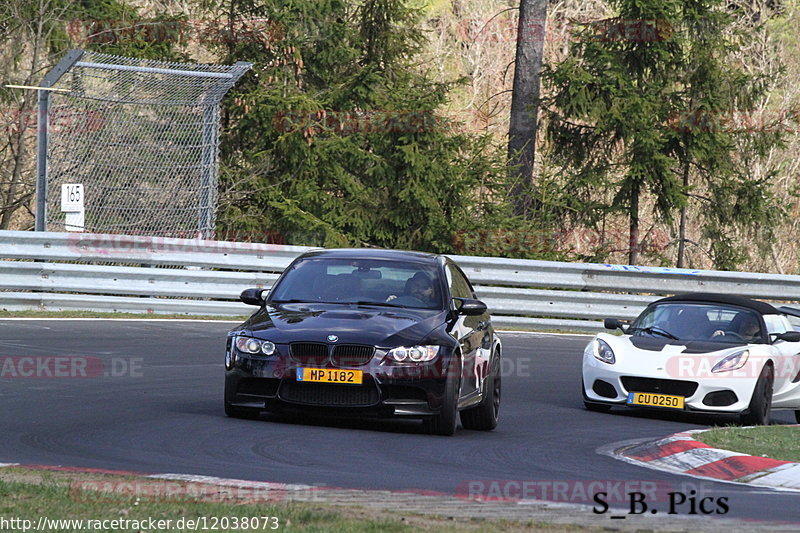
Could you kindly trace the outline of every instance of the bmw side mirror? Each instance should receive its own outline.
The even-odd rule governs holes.
[[[621,320],[614,318],[604,318],[604,325],[605,329],[614,330],[619,329],[625,332],[627,324],[623,323]]]
[[[264,296],[268,289],[258,288],[252,288],[243,290],[240,295],[240,300],[244,303],[249,305],[262,306],[264,303]]]
[[[788,331],[783,333],[778,334],[774,334],[775,340],[774,342],[778,340],[783,340],[789,342],[800,342],[800,332],[796,331]]]
[[[472,316],[477,316],[486,313],[488,309],[485,303],[479,300],[467,298],[453,298],[456,305],[456,312],[461,315]]]

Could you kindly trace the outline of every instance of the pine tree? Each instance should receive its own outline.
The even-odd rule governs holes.
[[[228,105],[228,119],[222,147],[222,177],[228,201],[221,214],[220,229],[257,233],[280,232],[288,243],[326,245],[365,245],[441,251],[450,250],[455,233],[476,227],[483,213],[475,197],[482,187],[491,189],[503,171],[502,160],[492,157],[488,138],[463,133],[440,113],[452,84],[433,82],[414,61],[424,38],[415,25],[420,13],[395,0],[364,0],[357,5],[339,0],[266,1],[225,3],[240,20],[262,18],[271,30],[271,38],[261,42],[240,42],[226,49],[226,61],[245,60],[255,62],[252,74],[241,83]]]
[[[744,132],[704,124],[736,109],[746,110],[763,95],[767,85],[762,77],[749,75],[730,59],[743,42],[729,37],[731,20],[722,10],[724,6],[717,0],[612,0],[611,5],[618,16],[582,27],[575,35],[568,57],[547,69],[543,77],[552,94],[547,100],[548,136],[556,161],[566,169],[572,205],[589,223],[602,219],[606,214],[623,213],[627,216],[629,236],[628,262],[635,265],[639,259],[641,206],[647,198],[654,204],[656,218],[668,224],[680,213],[678,264],[682,263],[688,201],[699,188],[709,192],[703,197],[704,237],[711,241],[712,257],[718,267],[730,268],[743,258],[732,253],[732,243],[723,236],[725,225],[736,224],[748,226],[771,222],[760,216],[771,208],[768,194],[749,213],[734,207],[743,186],[764,189],[748,178],[744,159],[758,156],[779,138],[758,133],[745,144],[736,141]],[[611,190],[611,201],[605,200]]]

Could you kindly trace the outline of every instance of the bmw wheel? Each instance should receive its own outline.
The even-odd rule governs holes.
[[[256,408],[252,408],[235,406],[230,400],[235,399],[235,392],[233,388],[229,386],[226,381],[224,395],[224,409],[225,413],[228,417],[250,419],[254,419],[259,417],[261,410]]]
[[[224,406],[225,410],[225,414],[230,417],[236,418],[251,419],[255,419],[259,417],[261,410],[253,408],[239,407],[233,405],[229,402],[225,401]]]
[[[497,425],[499,413],[501,393],[500,355],[497,351],[492,365],[492,370],[486,378],[485,386],[486,392],[485,396],[481,403],[476,407],[465,410],[460,413],[460,417],[462,425],[465,429],[488,431],[494,430]]]
[[[455,433],[457,420],[457,406],[459,389],[460,365],[456,364],[457,371],[446,378],[446,382],[445,391],[440,412],[437,414],[423,420],[423,426],[426,432],[433,435],[451,436]]]

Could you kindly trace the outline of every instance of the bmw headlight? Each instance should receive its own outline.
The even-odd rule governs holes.
[[[615,355],[613,351],[609,345],[604,341],[600,339],[596,339],[593,343],[593,353],[594,357],[603,362],[609,364],[615,364]]]
[[[711,371],[713,373],[725,372],[735,370],[741,368],[747,361],[749,357],[749,350],[741,350],[725,357],[715,364]]]
[[[228,370],[232,369],[234,365],[236,360],[234,351],[229,347],[226,349],[225,360],[225,368]]]
[[[388,357],[398,362],[404,362],[408,361],[413,362],[427,362],[432,360],[437,356],[440,346],[436,345],[416,345],[418,346],[406,347],[399,347],[389,350]]]
[[[243,353],[258,355],[273,355],[276,351],[275,343],[265,340],[261,340],[250,337],[237,336],[234,341],[237,350]]]

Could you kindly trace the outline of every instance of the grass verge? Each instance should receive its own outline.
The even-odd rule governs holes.
[[[713,447],[753,455],[788,461],[800,462],[800,427],[784,426],[760,426],[762,427],[742,428],[735,427],[714,429],[695,435],[696,439]]]
[[[449,518],[379,510],[366,507],[279,501],[236,501],[231,495],[241,497],[241,493],[223,491],[225,502],[206,485],[204,489],[175,490],[177,484],[172,482],[167,491],[139,491],[149,495],[136,498],[130,492],[124,494],[117,490],[121,487],[153,488],[155,483],[171,483],[153,479],[72,472],[54,472],[13,467],[0,468],[0,526],[3,530],[30,531],[41,525],[40,520],[45,516],[44,530],[62,533],[89,531],[237,531],[278,531],[364,533],[425,531],[434,533],[477,532],[532,532],[561,533],[602,531],[598,529],[530,522],[526,523],[499,519]],[[202,500],[189,498],[202,493]],[[82,520],[81,524],[64,522]],[[98,492],[97,487],[110,491]],[[17,520],[3,524],[3,520]]]

